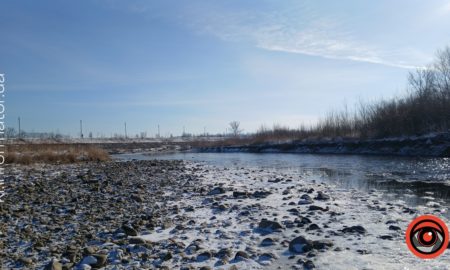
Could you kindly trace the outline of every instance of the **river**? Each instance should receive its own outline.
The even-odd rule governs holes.
[[[270,169],[300,173],[307,176],[312,180],[337,184],[341,188],[353,188],[366,191],[374,189],[385,191],[385,198],[402,198],[411,206],[425,205],[431,197],[441,200],[446,206],[450,206],[450,158],[427,158],[386,156],[340,155],[312,154],[287,154],[283,153],[271,154],[236,153],[182,153],[158,154],[123,154],[114,156],[122,160],[173,159],[177,159],[193,161],[221,167],[246,167]]]

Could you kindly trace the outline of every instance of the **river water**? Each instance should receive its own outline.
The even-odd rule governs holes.
[[[353,188],[368,191],[374,189],[384,191],[386,198],[401,198],[412,206],[422,205],[428,203],[430,196],[442,202],[446,207],[450,206],[450,158],[424,158],[347,155],[301,154],[263,154],[241,153],[173,153],[171,154],[123,154],[115,156],[121,160],[176,159],[193,161],[221,167],[246,167],[271,169],[301,173],[316,181],[332,183],[342,188]]]

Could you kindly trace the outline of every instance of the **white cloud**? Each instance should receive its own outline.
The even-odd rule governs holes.
[[[332,59],[338,59],[378,64],[406,69],[421,67],[426,57],[411,48],[401,48],[394,51],[367,43],[345,29],[338,18],[329,19],[316,14],[313,9],[304,4],[293,8],[291,5],[289,10],[268,11],[264,12],[256,10],[243,11],[229,10],[215,6],[203,7],[199,9],[191,9],[188,16],[193,27],[198,31],[215,36],[226,41],[239,42],[248,42],[261,49],[309,55]]]

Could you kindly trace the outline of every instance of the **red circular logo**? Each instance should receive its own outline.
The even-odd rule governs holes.
[[[447,226],[442,220],[435,216],[429,215],[423,215],[413,220],[409,225],[406,231],[406,243],[411,252],[422,259],[431,259],[437,257],[443,253],[448,246],[449,234]]]

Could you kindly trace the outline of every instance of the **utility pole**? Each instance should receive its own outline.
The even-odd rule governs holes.
[[[185,126],[183,126],[183,131],[182,136],[186,135],[185,134]]]
[[[204,126],[204,135],[206,138],[206,126]]]
[[[160,138],[160,125],[158,123],[158,138]]]
[[[125,121],[124,125],[125,131],[125,138],[127,138],[127,125]]]
[[[80,120],[80,138],[83,139],[83,135],[82,124],[82,120]]]
[[[18,136],[20,139],[21,135],[21,120],[19,116],[18,118]]]

